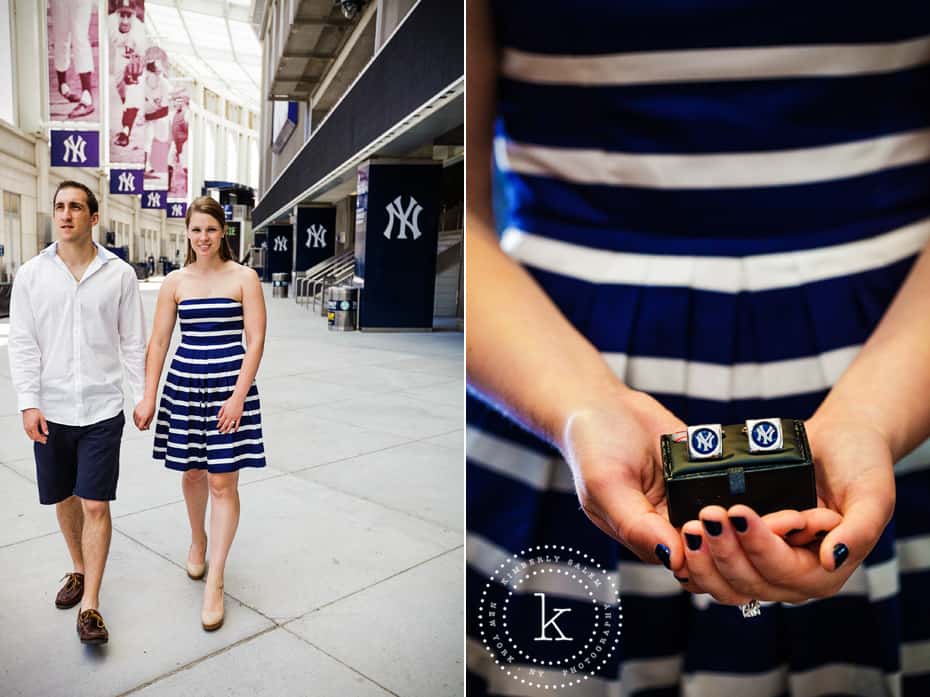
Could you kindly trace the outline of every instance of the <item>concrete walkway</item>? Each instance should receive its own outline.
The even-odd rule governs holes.
[[[110,643],[102,647],[84,647],[75,634],[76,610],[58,611],[52,602],[70,561],[52,508],[38,505],[31,443],[23,433],[10,380],[6,343],[8,321],[0,321],[0,694],[7,696],[185,696],[233,695],[374,697],[387,695],[440,697],[463,694],[463,338],[461,333],[383,334],[328,332],[324,320],[286,300],[267,298],[269,321],[265,355],[257,381],[261,397],[268,468],[241,471],[241,522],[226,569],[226,624],[210,635],[199,627],[203,583],[190,581],[183,570],[190,538],[178,474],[151,460],[152,432],[137,432],[127,411],[118,499],[112,506],[114,533],[101,596],[101,609],[110,630]],[[147,318],[151,323],[158,283],[141,283]]]

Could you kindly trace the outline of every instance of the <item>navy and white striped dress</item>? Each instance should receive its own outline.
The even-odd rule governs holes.
[[[242,304],[229,298],[184,299],[177,305],[182,339],[168,369],[157,419],[153,457],[164,460],[166,467],[177,470],[206,469],[212,473],[227,473],[246,467],[265,467],[259,398],[256,384],[252,384],[248,392],[238,431],[221,435],[217,429],[217,415],[222,405],[231,395],[239,375],[244,354]]]
[[[501,46],[494,156],[500,182],[497,213],[504,251],[523,264],[573,325],[594,344],[625,383],[652,394],[686,423],[731,423],[768,416],[809,418],[874,329],[930,236],[930,1],[918,0],[888,3],[707,0],[699,3],[499,0],[492,2],[496,41]],[[565,545],[586,551],[618,572],[624,613],[620,657],[572,695],[930,696],[930,448],[926,443],[896,465],[897,503],[893,520],[868,558],[836,597],[797,605],[766,605],[760,618],[746,622],[735,609],[683,591],[664,567],[642,563],[595,528],[579,508],[568,468],[556,452],[469,393],[467,403],[468,601],[468,685],[470,694],[535,694],[498,670],[481,644],[474,609],[486,581],[505,557],[536,544]]]

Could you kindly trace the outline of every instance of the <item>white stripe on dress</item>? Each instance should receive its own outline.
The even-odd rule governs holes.
[[[178,348],[182,348],[190,350],[201,351],[208,351],[236,347],[243,347],[242,341],[215,345],[214,344],[204,345],[193,345],[182,343],[178,344]]]
[[[505,77],[530,83],[593,86],[728,80],[755,80],[800,77],[868,75],[906,69],[925,64],[930,60],[930,37],[922,37],[898,42],[881,43],[680,50],[605,54],[581,56],[532,53],[506,47],[501,54],[501,72]]]
[[[662,255],[612,251],[583,246],[528,233],[511,227],[506,230],[501,241],[501,248],[514,259],[529,266],[576,279],[596,283],[689,288],[726,293],[753,292],[787,288],[881,268],[918,253],[930,238],[930,218],[920,221],[865,240],[795,251],[737,257],[729,256]]]
[[[234,448],[245,445],[258,445],[263,443],[263,438],[249,439],[241,439],[231,443],[200,444],[182,443],[172,440],[169,435],[167,445],[175,450],[220,450]]]
[[[169,368],[168,373],[178,377],[191,378],[198,378],[209,379],[227,377],[238,376],[241,371],[237,370],[217,372],[191,373],[178,371],[173,368]],[[206,388],[197,388],[199,391]]]
[[[637,187],[656,189],[691,189],[746,188],[815,183],[859,176],[890,168],[925,162],[930,158],[930,128],[839,144],[772,151],[684,155],[680,154],[642,154],[524,144],[499,137],[495,139],[494,150],[497,163],[503,171],[542,176],[582,184]]]
[[[193,324],[203,322],[224,322],[243,321],[243,315],[238,315],[236,316],[225,317],[181,318],[179,321],[182,325],[187,324]]]
[[[189,421],[193,420],[198,421],[208,421],[215,420],[217,416],[207,416],[205,417],[193,415],[182,415],[169,412],[167,409],[161,408],[160,412],[169,415],[171,419],[179,421]],[[260,413],[260,409],[254,409],[256,410],[243,411],[242,416],[256,415]]]
[[[222,331],[192,331],[188,330],[183,332],[184,336],[195,337],[206,337],[229,336],[238,336],[242,334],[242,329],[237,328],[237,329]],[[209,348],[216,348],[215,344],[210,346]]]
[[[186,358],[176,354],[173,360],[187,364],[194,365],[205,365],[226,363],[231,361],[242,360],[244,354],[238,354],[226,357],[217,358],[201,359]]]
[[[191,429],[187,430],[172,428],[170,426],[170,422],[159,420],[156,425],[159,426],[167,427],[167,432],[163,431],[157,435],[162,438],[166,438],[165,433],[181,435],[202,435],[206,436],[225,435],[220,433],[217,429],[203,430]],[[236,432],[239,433],[246,431],[261,429],[261,424],[240,425]]]
[[[204,392],[225,392],[235,390],[235,385],[232,384],[227,386],[211,387],[201,387],[197,386],[193,388],[197,393]],[[189,385],[185,386],[178,385],[169,381],[166,379],[165,385],[169,386],[178,391],[184,392],[188,393],[192,391],[192,386]],[[194,374],[195,377],[209,378],[216,377],[216,375],[205,374]],[[254,397],[258,395],[250,395]],[[199,402],[195,402],[195,404],[199,404]]]

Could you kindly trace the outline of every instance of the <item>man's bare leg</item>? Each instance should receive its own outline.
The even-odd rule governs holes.
[[[56,512],[60,529],[65,539],[73,564],[73,571],[81,574],[85,572],[82,548],[82,534],[84,522],[84,516],[81,501],[78,497],[72,495],[66,499],[56,504]]]
[[[82,499],[84,518],[82,541],[82,548],[85,565],[84,594],[80,610],[99,609],[99,592],[111,540],[112,526],[108,501],[99,501]]]

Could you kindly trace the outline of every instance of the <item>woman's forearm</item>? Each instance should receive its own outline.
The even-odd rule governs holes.
[[[930,435],[930,244],[916,261],[908,277],[878,325],[854,361],[837,382],[817,413],[817,418],[856,418],[870,424],[884,435],[895,458],[900,459]]]
[[[244,401],[253,382],[257,373],[263,354],[264,340],[264,336],[247,340],[247,349],[241,365],[240,373],[235,385],[232,395]]]
[[[502,251],[487,222],[476,215],[468,215],[466,341],[468,383],[500,409],[540,436],[559,446],[568,416],[608,392],[625,390],[593,345],[572,326],[526,271]]]
[[[145,380],[144,395],[143,399],[154,401],[156,400],[158,387],[168,349],[168,344],[155,339],[151,339],[146,349],[145,362]]]

